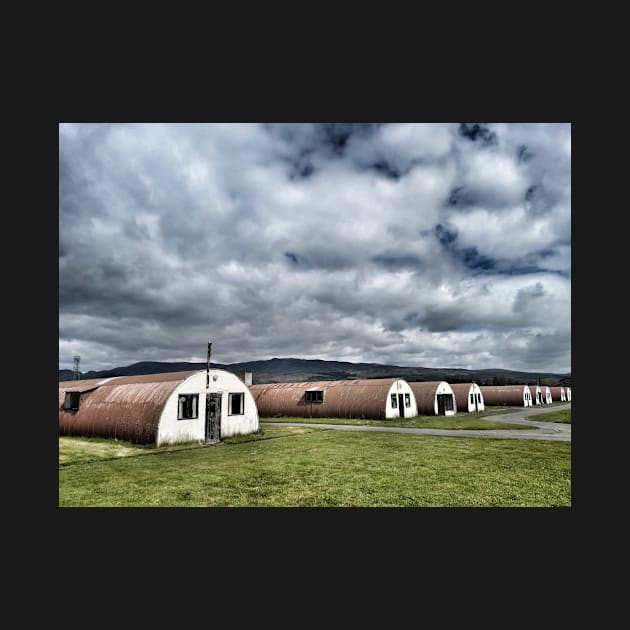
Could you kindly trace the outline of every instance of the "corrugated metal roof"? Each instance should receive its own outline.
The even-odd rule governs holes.
[[[324,417],[385,419],[387,396],[392,385],[401,379],[389,378],[387,379],[371,379],[268,384],[260,384],[248,386],[256,402],[260,417],[288,416],[320,418]],[[325,391],[323,402],[306,403],[305,391],[321,390]]]
[[[524,390],[529,386],[523,385],[489,386],[482,385],[480,387],[484,400],[485,405],[493,405],[498,406],[502,405],[513,406],[524,406]],[[532,396],[533,401],[533,393],[529,390]]]
[[[199,371],[192,371],[121,377],[110,379],[89,379],[95,383],[84,381],[71,381],[59,383],[59,435],[75,435],[111,438],[126,440],[137,443],[150,443],[156,440],[159,421],[163,407],[169,397],[181,382]],[[82,391],[77,412],[64,411],[63,407],[66,391]],[[84,384],[88,389],[75,390],[72,386],[79,382]]]
[[[435,415],[435,405],[438,387],[443,383],[450,387],[446,381],[425,381],[421,382],[408,382],[414,394],[416,401],[419,415],[427,414],[430,415]]]
[[[564,394],[566,398],[566,392],[564,391],[564,387],[558,386],[553,386],[549,388],[551,392],[552,400],[555,401],[561,401],[561,397],[563,393]]]
[[[59,389],[65,392],[85,392],[94,389],[107,379],[98,378],[96,379],[90,379],[69,381],[59,382]]]
[[[452,390],[454,394],[457,407],[458,410],[463,411],[467,410],[469,406],[469,397],[472,391],[473,383],[458,383],[454,384],[450,384]]]

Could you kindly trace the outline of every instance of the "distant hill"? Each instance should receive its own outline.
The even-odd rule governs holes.
[[[357,363],[289,358],[274,358],[269,360],[228,364],[212,363],[212,367],[227,370],[240,376],[244,372],[252,372],[253,383],[268,383],[381,378],[401,377],[408,381],[433,381],[444,380],[451,383],[475,381],[480,384],[507,384],[534,383],[540,378],[541,384],[571,386],[571,373],[561,374],[542,372],[524,372],[499,369],[470,370],[455,368],[442,368],[408,367],[370,363]],[[196,363],[139,362],[128,366],[114,368],[110,370],[81,373],[81,379],[99,378],[206,369],[206,362]],[[72,370],[59,370],[59,381],[72,379]]]

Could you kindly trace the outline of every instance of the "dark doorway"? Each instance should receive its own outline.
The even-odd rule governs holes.
[[[220,441],[221,404],[221,394],[207,394],[206,401],[206,414],[205,437],[206,443],[211,443]]]
[[[398,394],[399,412],[399,416],[401,417],[405,417],[405,411],[404,398],[403,394]]]
[[[453,400],[452,394],[437,394],[438,410],[438,415],[446,415],[446,411],[449,410],[449,411],[454,409]]]

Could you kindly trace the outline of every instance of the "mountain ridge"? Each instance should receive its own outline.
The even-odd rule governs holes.
[[[372,363],[358,363],[313,359],[281,358],[275,357],[271,359],[225,364],[212,362],[211,367],[227,370],[240,376],[244,372],[252,372],[253,384],[268,383],[401,377],[408,381],[447,381],[451,383],[475,381],[480,384],[516,384],[525,383],[534,384],[538,379],[547,381],[546,385],[571,385],[571,373],[531,372],[490,368],[471,370],[460,368],[431,368]],[[206,369],[206,362],[162,362],[143,361],[107,370],[80,372],[81,379],[101,378]],[[59,381],[72,380],[73,370],[59,370]]]

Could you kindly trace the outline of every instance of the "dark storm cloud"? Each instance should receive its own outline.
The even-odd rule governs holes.
[[[73,353],[82,355],[82,369],[97,369],[146,360],[204,360],[206,341],[212,337],[217,362],[230,362],[286,356],[433,366],[488,367],[566,371],[570,368],[570,129],[569,125],[364,123],[273,124],[61,124],[59,150],[59,331],[60,367],[71,367]]]
[[[464,137],[474,142],[478,142],[483,146],[487,146],[496,145],[498,142],[496,133],[490,130],[487,125],[476,123],[471,124],[469,123],[461,123],[459,129],[459,133]]]

